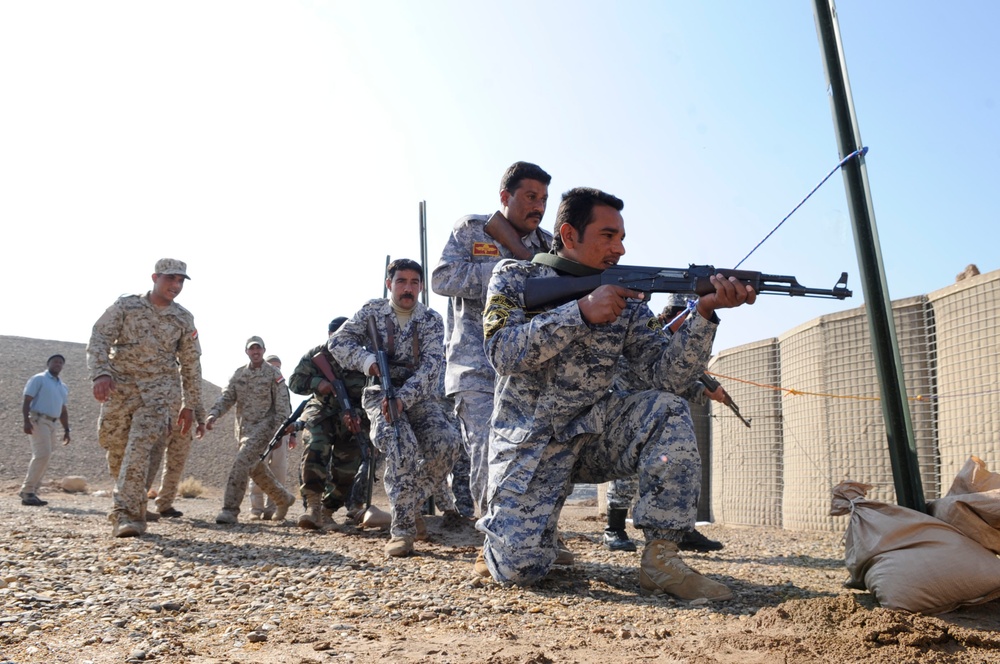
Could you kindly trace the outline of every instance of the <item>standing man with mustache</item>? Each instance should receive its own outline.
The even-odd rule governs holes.
[[[110,518],[115,538],[141,536],[146,531],[147,479],[151,449],[177,426],[186,434],[197,421],[196,436],[200,439],[204,432],[204,413],[201,403],[200,343],[192,314],[175,302],[188,278],[185,262],[165,257],[156,262],[152,276],[153,288],[144,295],[121,296],[95,323],[87,350],[88,363],[95,397],[102,405],[99,423],[99,443],[107,452],[109,466],[116,481],[113,496],[114,506]],[[178,374],[181,394],[179,413],[175,409]]]
[[[551,234],[539,228],[546,208],[551,176],[535,164],[517,161],[506,170],[500,182],[500,209],[492,215],[468,215],[457,221],[432,276],[432,287],[435,293],[449,298],[447,317],[445,392],[455,403],[455,414],[459,419],[465,450],[470,460],[470,483],[472,498],[481,515],[485,514],[488,467],[489,424],[493,408],[495,373],[484,352],[482,316],[492,269],[503,258],[530,260],[535,254],[547,252],[552,240]]]
[[[488,512],[476,525],[487,536],[475,572],[507,584],[530,585],[545,577],[556,558],[557,521],[572,482],[597,483],[639,474],[639,499],[632,513],[635,526],[644,532],[646,543],[640,566],[640,587],[643,594],[664,593],[686,600],[724,600],[733,597],[728,588],[693,571],[678,556],[678,543],[694,524],[700,480],[700,461],[689,409],[680,394],[705,370],[719,320],[715,310],[755,302],[756,292],[737,281],[711,277],[715,292],[699,298],[696,310],[672,336],[663,335],[641,293],[615,285],[603,285],[579,299],[526,312],[523,296],[528,278],[595,275],[616,264],[624,253],[623,201],[597,189],[577,188],[564,193],[557,215],[552,254],[537,255],[532,262],[500,261],[490,282],[483,324],[487,356],[498,374],[490,444]],[[612,389],[617,367],[622,355],[636,378],[632,390]]]
[[[453,465],[461,438],[443,409],[440,376],[444,368],[443,324],[441,316],[418,301],[423,281],[423,270],[419,263],[408,259],[398,259],[388,264],[386,285],[391,298],[370,300],[329,338],[328,348],[335,361],[346,370],[358,371],[369,376],[380,376],[368,335],[368,319],[373,318],[383,347],[389,355],[390,376],[396,395],[396,412],[400,413],[396,427],[389,420],[389,405],[378,382],[365,387],[361,403],[371,423],[371,441],[385,456],[384,486],[391,505],[390,539],[384,548],[387,556],[407,556],[413,552],[422,504],[445,480]],[[445,514],[456,511],[452,502],[440,506]],[[451,502],[450,493],[443,497]]]

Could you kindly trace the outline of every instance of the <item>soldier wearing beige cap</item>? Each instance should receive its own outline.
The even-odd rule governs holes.
[[[236,369],[227,386],[210,410],[205,426],[211,431],[216,420],[227,412],[232,406],[236,405],[236,436],[239,443],[239,449],[228,479],[223,500],[223,507],[215,521],[220,524],[234,524],[238,522],[238,515],[250,478],[272,500],[275,507],[274,519],[281,521],[296,499],[273,474],[268,464],[259,460],[274,433],[290,414],[289,398],[284,379],[279,369],[264,361],[265,348],[264,341],[258,336],[252,336],[245,342],[245,351],[251,362]]]
[[[201,384],[200,345],[192,314],[175,302],[189,276],[185,262],[165,257],[155,263],[152,289],[145,294],[121,296],[95,323],[87,350],[88,362],[95,398],[102,403],[98,442],[107,452],[108,467],[116,483],[113,495],[114,507],[110,516],[115,537],[139,536],[146,531],[146,479],[151,451],[176,426],[186,434],[197,421],[197,437],[204,433],[204,414],[201,404]],[[177,413],[178,391],[180,407]]]

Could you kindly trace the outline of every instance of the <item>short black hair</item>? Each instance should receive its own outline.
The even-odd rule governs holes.
[[[563,246],[559,231],[562,225],[568,224],[574,228],[582,239],[586,227],[593,219],[593,208],[598,205],[606,205],[620,212],[624,206],[624,202],[619,198],[595,188],[583,187],[577,187],[565,192],[562,197],[557,214],[553,233],[552,252],[559,251]]]
[[[62,354],[58,354],[58,353],[51,356],[47,359],[46,364],[50,363],[53,359],[58,358],[62,359],[65,364],[65,358]]]
[[[423,269],[419,263],[411,259],[402,258],[394,260],[386,267],[387,278],[392,279],[397,271],[404,270],[411,270],[416,271],[419,275],[422,282],[424,278]]]
[[[536,180],[547,186],[551,183],[551,176],[537,165],[529,162],[518,161],[511,165],[504,173],[501,179],[501,191],[507,191],[514,193],[520,184],[522,180],[529,179]]]
[[[338,317],[332,320],[331,320],[328,326],[328,333],[332,333],[339,329],[348,319],[345,317]]]

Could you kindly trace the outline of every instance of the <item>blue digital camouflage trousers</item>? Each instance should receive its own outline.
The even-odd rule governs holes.
[[[391,506],[391,537],[414,537],[416,533],[416,520],[426,499],[444,483],[454,464],[460,442],[460,434],[444,410],[442,399],[426,399],[405,409],[395,427],[386,421],[381,412],[381,398],[371,399],[366,392],[364,405],[372,426],[372,439],[375,446],[385,457],[384,487]],[[454,501],[440,506],[441,510],[454,509]]]
[[[598,483],[638,474],[639,496],[633,511],[633,524],[645,532],[647,540],[662,538],[664,532],[690,530],[694,524],[700,484],[700,459],[689,409],[685,400],[667,392],[650,390],[635,393],[613,392],[593,406],[604,413],[605,430],[600,434],[581,434],[568,441],[550,440],[524,494],[491,483],[487,514],[477,522],[477,528],[485,534],[484,555],[493,578],[504,583],[527,585],[537,582],[547,574],[557,556],[556,541],[559,515],[573,483]]]

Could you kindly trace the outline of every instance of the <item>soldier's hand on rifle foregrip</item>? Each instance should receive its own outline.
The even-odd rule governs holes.
[[[627,299],[644,299],[643,293],[615,285],[602,285],[586,296],[577,300],[581,315],[585,321],[591,324],[604,324],[614,322],[625,309]]]
[[[716,310],[722,308],[732,308],[747,304],[753,304],[756,299],[756,293],[750,285],[744,284],[734,277],[727,279],[719,274],[710,277],[710,281],[715,288],[715,292],[703,295],[698,300],[697,309],[704,318],[711,319]]]
[[[705,393],[708,398],[714,401],[721,403],[726,403],[728,396],[724,388],[723,389],[720,384],[714,391],[707,388],[705,388]]]
[[[334,388],[332,384],[328,381],[324,379],[317,385],[316,391],[320,394],[325,396],[330,394],[334,392]]]

